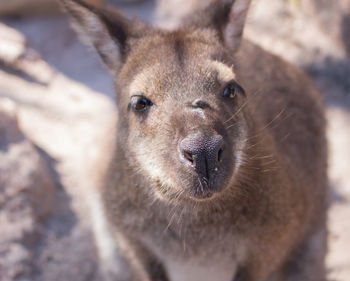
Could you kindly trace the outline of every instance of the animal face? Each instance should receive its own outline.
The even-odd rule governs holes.
[[[131,167],[151,183],[149,188],[152,193],[163,199],[170,200],[179,199],[208,200],[218,194],[230,185],[242,161],[246,134],[246,123],[244,113],[241,109],[245,101],[245,93],[236,76],[232,61],[231,54],[240,39],[235,33],[237,28],[237,18],[242,16],[243,0],[239,8],[230,3],[216,7],[217,13],[213,14],[212,22],[199,24],[195,18],[189,26],[172,32],[158,31],[138,24],[127,24],[127,20],[119,15],[115,17],[92,9],[79,1],[68,1],[63,1],[85,36],[101,55],[102,59],[111,70],[116,82],[119,119],[119,142]],[[223,21],[216,19],[219,14],[224,17]],[[231,21],[235,22],[233,27],[226,23]],[[234,17],[235,6],[239,14]],[[227,42],[234,41],[229,49]]]
[[[216,35],[211,33],[198,34],[196,31],[192,33],[171,33],[153,38],[130,53],[130,57],[121,69],[120,96],[118,103],[120,117],[127,126],[125,142],[128,146],[127,150],[141,172],[148,177],[157,189],[158,195],[170,197],[187,196],[197,199],[209,198],[226,187],[230,182],[235,170],[239,167],[243,148],[245,125],[243,114],[237,112],[244,102],[244,91],[238,83],[233,68],[222,61],[224,50],[222,46],[213,42],[212,37]],[[139,57],[145,58],[140,61]],[[134,72],[135,67],[138,71]]]

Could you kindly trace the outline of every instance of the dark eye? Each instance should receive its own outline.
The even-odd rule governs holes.
[[[245,96],[245,92],[244,90],[238,83],[234,82],[230,82],[225,88],[222,93],[224,97],[235,98],[237,94],[240,94]]]
[[[145,97],[141,95],[135,95],[134,97],[133,95],[129,104],[129,108],[130,106],[134,111],[141,112],[146,110],[153,105],[152,101],[151,101]]]

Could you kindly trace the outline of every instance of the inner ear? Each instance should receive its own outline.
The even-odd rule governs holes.
[[[88,45],[93,47],[100,56],[109,69],[114,71],[118,71],[128,52],[129,47],[128,43],[131,38],[136,38],[142,36],[147,32],[148,28],[137,20],[130,20],[122,15],[119,11],[111,8],[107,9],[98,9],[80,0],[60,0],[65,10],[70,17],[72,25],[79,35],[82,41]]]
[[[236,51],[238,50],[242,39],[246,19],[251,1],[252,0],[234,0],[228,18],[223,31],[225,43],[231,50]]]

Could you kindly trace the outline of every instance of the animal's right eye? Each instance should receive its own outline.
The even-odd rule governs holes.
[[[130,108],[137,112],[141,112],[146,110],[150,108],[153,104],[152,101],[151,101],[142,95],[135,95],[131,97],[131,100],[129,104],[129,108]]]
[[[222,94],[224,97],[235,98],[237,94],[241,94],[241,95],[245,96],[245,92],[243,88],[237,83],[234,81],[233,81],[229,83],[223,91]]]

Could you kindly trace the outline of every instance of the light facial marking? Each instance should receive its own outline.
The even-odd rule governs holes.
[[[241,136],[239,137],[237,143],[236,141],[236,146],[235,151],[236,149],[235,161],[236,159],[235,167],[233,175],[236,175],[243,161],[243,159],[244,155],[243,155],[246,144],[246,140],[247,136],[246,130],[242,127],[245,125],[239,127],[241,128],[239,129],[240,133]]]
[[[209,67],[210,68],[216,71],[217,71],[219,80],[224,82],[228,82],[235,79],[235,74],[232,69],[228,66],[218,61],[208,60],[207,63]]]
[[[162,163],[161,159],[157,159],[157,157],[150,157],[148,154],[142,153],[145,144],[140,143],[135,149],[141,152],[136,153],[136,159],[140,166],[142,170],[146,172],[147,176],[153,181],[159,182],[161,188],[163,192],[167,192],[167,190],[175,188],[177,190],[172,190],[172,192],[178,192],[177,187],[168,175],[167,175],[165,170],[161,163]],[[160,190],[155,190],[155,194],[158,199],[164,199],[161,193],[163,193],[158,191]]]
[[[195,109],[195,110],[199,117],[203,118],[201,119],[206,119],[206,117],[204,112],[205,111],[199,108],[197,109]]]

